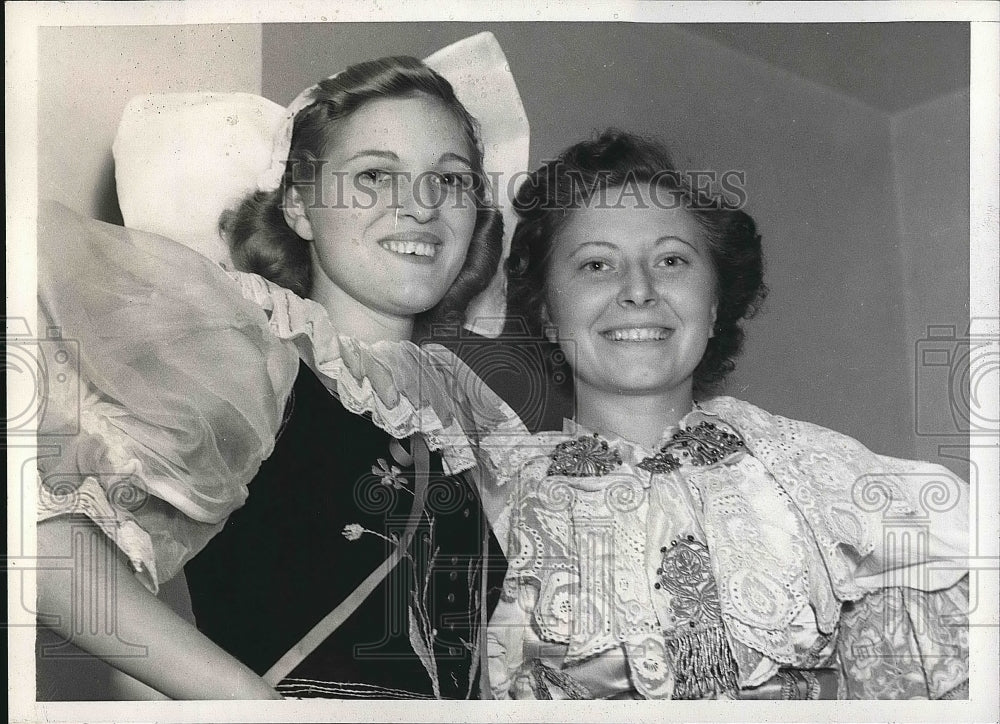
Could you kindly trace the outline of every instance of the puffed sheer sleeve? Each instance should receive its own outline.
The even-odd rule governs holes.
[[[59,204],[45,203],[39,209],[38,256],[39,327],[52,339],[41,345],[44,386],[40,400],[39,519],[68,514],[85,514],[124,551],[145,585],[154,591],[200,550],[247,497],[247,485],[272,451],[299,361],[294,346],[270,333],[266,311],[241,295],[239,287],[220,267],[184,246],[164,238],[82,218]]]

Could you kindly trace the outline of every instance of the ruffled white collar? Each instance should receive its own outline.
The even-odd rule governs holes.
[[[430,448],[441,453],[446,473],[455,474],[475,467],[484,452],[497,467],[502,462],[498,457],[502,446],[496,441],[526,436],[528,432],[512,409],[454,354],[441,345],[419,346],[409,341],[362,342],[338,334],[323,307],[255,274],[228,271],[244,297],[258,304],[267,314],[269,328],[276,337],[294,343],[301,357],[350,412],[369,416],[374,424],[399,440],[418,433],[424,436]]]

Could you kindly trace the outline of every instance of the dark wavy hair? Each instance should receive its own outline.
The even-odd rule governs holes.
[[[608,189],[640,183],[668,191],[672,200],[681,203],[704,229],[715,275],[718,306],[714,332],[694,373],[694,391],[701,396],[713,391],[734,368],[745,337],[741,323],[756,314],[768,291],[763,281],[762,241],[753,218],[741,210],[730,208],[689,182],[676,168],[663,144],[611,128],[594,140],[577,143],[530,174],[519,190],[514,203],[520,219],[514,233],[508,267],[508,304],[512,314],[520,316],[533,334],[542,335],[547,321],[544,317],[548,265],[555,236],[573,209],[580,208]]]
[[[463,131],[472,153],[472,170],[475,180],[471,187],[477,210],[475,227],[465,262],[454,282],[439,303],[416,318],[417,329],[435,323],[461,325],[469,302],[488,286],[498,267],[502,252],[503,223],[501,214],[492,204],[487,177],[483,169],[483,151],[477,122],[458,100],[449,82],[416,58],[402,56],[384,58],[352,65],[335,77],[322,80],[314,94],[315,102],[295,116],[290,153],[281,185],[276,191],[255,191],[221,216],[219,228],[230,247],[233,261],[240,270],[256,273],[304,297],[310,294],[312,283],[309,247],[286,223],[282,210],[286,191],[300,179],[314,179],[315,161],[324,158],[343,121],[372,99],[406,98],[421,94],[438,100],[456,119]]]

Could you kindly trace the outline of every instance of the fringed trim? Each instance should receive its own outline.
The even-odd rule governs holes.
[[[738,668],[731,652],[728,640],[721,625],[690,631],[677,636],[666,638],[667,656],[672,666],[675,684],[672,699],[701,699],[720,693],[735,695],[738,690]]]
[[[969,683],[968,680],[953,688],[939,698],[943,700],[965,700],[969,699]]]
[[[578,700],[589,700],[595,698],[588,688],[570,675],[563,671],[557,670],[545,664],[540,659],[534,659],[529,672],[529,680],[535,698],[539,700],[549,700],[553,698],[549,687],[549,683],[559,688],[569,699]]]

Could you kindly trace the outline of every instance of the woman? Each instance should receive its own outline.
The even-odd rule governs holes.
[[[86,394],[79,433],[60,455],[42,463],[40,550],[54,553],[68,530],[98,528],[124,553],[137,577],[113,554],[87,571],[101,580],[117,578],[117,639],[148,646],[148,656],[117,658],[107,636],[75,632],[74,641],[172,698],[249,698],[285,695],[351,698],[465,698],[476,695],[481,621],[485,619],[489,575],[504,569],[486,517],[498,498],[490,483],[490,460],[477,444],[493,429],[519,429],[515,415],[443,348],[412,345],[415,327],[433,322],[462,323],[465,307],[491,282],[502,252],[502,220],[490,203],[477,127],[447,81],[416,58],[389,58],[352,67],[300,94],[278,134],[275,165],[261,176],[258,189],[222,220],[222,229],[243,272],[229,274],[166,239],[98,225],[54,208],[40,222],[40,299],[47,323],[80,341],[80,375]],[[200,635],[148,594],[185,564]],[[42,610],[69,612],[74,602],[57,580],[43,575],[39,584]],[[65,433],[70,421],[53,419],[48,435]],[[466,72],[475,57],[452,59]]]
[[[967,579],[961,566],[966,552],[968,487],[941,467],[876,456],[854,440],[817,426],[778,417],[739,400],[708,394],[732,367],[743,337],[741,326],[764,297],[761,246],[753,219],[687,187],[662,147],[627,134],[608,131],[596,141],[579,143],[531,175],[517,196],[520,221],[513,244],[510,296],[527,320],[560,344],[572,368],[577,415],[561,433],[543,433],[515,452],[507,467],[516,490],[511,506],[508,579],[490,630],[491,683],[498,698],[897,698],[967,696]],[[899,545],[909,535],[921,541],[913,551]]]

